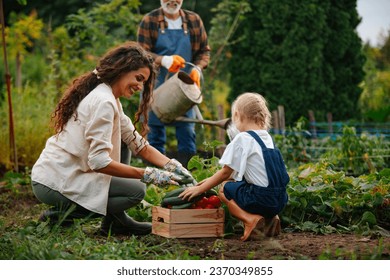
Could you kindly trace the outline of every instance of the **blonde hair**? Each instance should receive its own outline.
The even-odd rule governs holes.
[[[247,119],[261,126],[263,129],[268,130],[271,126],[271,114],[267,106],[267,102],[263,96],[257,93],[243,93],[236,98],[232,105],[232,115],[236,111],[242,116]]]

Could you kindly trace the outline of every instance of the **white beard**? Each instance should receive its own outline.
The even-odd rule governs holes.
[[[171,15],[174,15],[178,13],[181,8],[182,4],[183,3],[179,4],[177,2],[173,0],[174,1],[169,1],[165,3],[164,2],[163,0],[160,0],[161,6],[163,9],[163,11]]]

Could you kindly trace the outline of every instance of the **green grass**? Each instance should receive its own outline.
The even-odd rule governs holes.
[[[23,227],[18,229],[12,229],[2,234],[0,238],[0,259],[12,259],[25,260],[29,259],[38,260],[52,260],[56,259],[67,260],[119,260],[123,259],[146,260],[177,259],[197,259],[197,257],[190,257],[186,251],[170,240],[166,238],[163,243],[158,236],[151,235],[140,237],[131,236],[123,238],[97,236],[98,223],[90,222],[82,224],[76,222],[74,226],[67,228],[55,226],[51,227],[44,223],[30,222]]]

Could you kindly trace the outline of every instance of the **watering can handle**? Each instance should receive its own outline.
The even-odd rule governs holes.
[[[203,85],[204,80],[203,73],[199,66],[196,65],[190,62],[185,62],[185,64],[187,64],[193,67],[194,68],[195,68],[199,71],[200,75],[200,81],[201,81],[200,85]]]
[[[195,112],[196,118],[200,120],[203,120],[203,117],[198,105],[194,105],[193,107]]]
[[[196,65],[190,62],[185,62],[185,64],[187,64],[193,67],[194,68],[198,69],[200,74],[200,82],[201,80],[200,85],[202,86],[204,82],[204,79],[202,70]],[[165,77],[164,81],[168,80],[170,74],[168,71]]]
[[[202,113],[201,112],[198,106],[199,105],[194,105],[193,107],[195,112],[196,118],[202,121],[203,119]],[[200,83],[202,86],[203,82],[203,74],[200,68],[194,64],[190,62],[184,62],[189,65],[190,65],[194,68],[198,69],[200,74],[201,83]],[[203,128],[203,125],[202,126]]]

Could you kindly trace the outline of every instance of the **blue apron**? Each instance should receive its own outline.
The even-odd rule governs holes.
[[[185,33],[183,29],[165,29],[163,32],[159,29],[159,34],[154,49],[154,53],[162,56],[167,55],[179,55],[185,59],[185,61],[191,62],[192,58],[192,51],[190,39],[190,35]],[[160,67],[159,73],[157,77],[155,88],[158,88],[161,84],[175,73],[171,73],[164,67]],[[180,70],[180,71],[188,72],[192,66],[187,65],[185,68]]]
[[[286,205],[288,200],[288,196],[286,191],[286,187],[289,181],[289,177],[280,152],[275,145],[273,149],[267,148],[259,136],[253,131],[247,131],[250,135],[254,137],[261,147],[263,154],[269,184],[267,187],[254,185],[247,182],[244,177],[243,181],[233,182],[227,182],[224,187],[224,194],[228,200],[232,199],[243,209],[251,213],[259,214],[267,218],[271,218],[279,213]]]
[[[185,59],[185,61],[191,61],[192,57],[192,51],[189,32],[187,30],[179,29],[166,29],[162,30],[160,27],[159,33],[153,52],[159,55],[179,55]],[[195,131],[195,123],[174,122],[169,124],[176,127],[176,136],[178,143],[178,152],[196,154]],[[161,152],[165,154],[165,148],[166,136],[164,124],[156,116],[153,111],[150,111],[148,124],[150,128],[150,132],[148,134],[148,140],[150,144]],[[164,67],[160,67],[159,74],[158,74],[155,88],[159,87],[166,80],[175,73],[171,73]],[[191,108],[185,115],[187,118],[195,118],[195,111]],[[188,73],[191,68],[192,67],[188,65],[180,71],[185,71]]]

